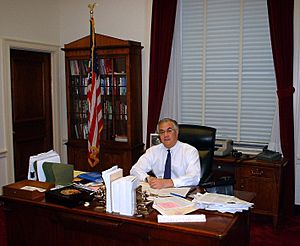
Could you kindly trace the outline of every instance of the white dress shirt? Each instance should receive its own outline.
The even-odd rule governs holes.
[[[177,141],[177,143],[170,149],[171,153],[171,178],[174,184],[174,187],[191,186],[198,185],[201,177],[201,169],[199,155],[198,150],[192,146],[188,144]],[[148,175],[147,172],[152,171],[157,178],[163,178],[164,174],[165,164],[167,156],[167,149],[162,143],[151,147],[141,156],[137,162],[131,169],[130,174],[136,176],[140,181],[144,181]]]

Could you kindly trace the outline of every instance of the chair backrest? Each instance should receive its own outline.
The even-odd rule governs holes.
[[[187,143],[195,147],[199,152],[201,163],[201,177],[200,183],[207,182],[211,174],[212,170],[214,151],[215,147],[215,143],[216,129],[211,127],[198,125],[183,124],[179,124],[179,135],[178,137],[179,141]]]

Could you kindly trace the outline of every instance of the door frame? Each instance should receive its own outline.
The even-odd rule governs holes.
[[[59,76],[59,55],[60,47],[55,45],[51,45],[38,43],[21,41],[9,39],[3,39],[3,49],[3,103],[5,119],[4,125],[4,132],[6,149],[3,150],[4,158],[6,157],[6,167],[0,167],[0,170],[6,171],[5,180],[1,181],[5,184],[14,182],[14,160],[12,116],[12,108],[11,85],[10,53],[10,49],[16,49],[49,53],[51,57],[51,90],[52,112],[53,140],[53,147],[58,153],[62,153],[61,132],[61,116]]]

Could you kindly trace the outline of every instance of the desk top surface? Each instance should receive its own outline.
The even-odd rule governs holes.
[[[245,165],[249,165],[249,166],[253,165],[257,165],[265,167],[283,167],[287,164],[288,160],[284,158],[283,158],[280,160],[273,161],[257,160],[255,157],[255,155],[251,155],[246,158],[234,158],[234,157],[230,155],[222,157],[214,156],[214,162],[217,163],[228,164]]]

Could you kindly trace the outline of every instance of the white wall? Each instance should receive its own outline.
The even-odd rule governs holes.
[[[1,38],[11,38],[26,41],[30,41],[48,44],[59,44],[59,15],[58,0],[24,0],[26,1],[18,0],[0,0],[0,32]]]
[[[59,33],[59,9],[58,1],[48,0],[41,1],[37,0],[29,0],[25,1],[19,0],[0,0],[0,89],[1,87],[0,96],[1,100],[0,113],[0,186],[14,181],[13,158],[12,135],[11,104],[10,69],[9,50],[12,47],[24,48],[25,49],[39,50],[51,53],[51,59],[57,65],[52,67],[52,74],[53,92],[57,91],[58,78],[57,80],[58,69]],[[55,110],[59,100],[54,94],[52,99],[56,100],[53,105]],[[54,121],[55,132],[57,130],[57,117]],[[59,136],[55,135],[56,141]]]
[[[54,148],[61,153],[63,161],[66,161],[66,149],[63,143],[67,140],[65,74],[64,69],[64,53],[60,49],[65,44],[87,35],[89,35],[89,13],[88,4],[94,1],[80,0],[0,0],[0,187],[14,181],[12,135],[11,104],[10,86],[9,51],[11,47],[49,52],[53,61],[52,72],[53,95],[52,97],[54,113],[53,117],[54,133]],[[96,32],[124,39],[140,41],[144,47],[142,52],[143,108],[147,110],[148,92],[148,77],[150,24],[152,0],[95,0],[98,5],[94,10],[94,15]],[[146,120],[147,111],[143,110],[143,127],[145,136]]]

